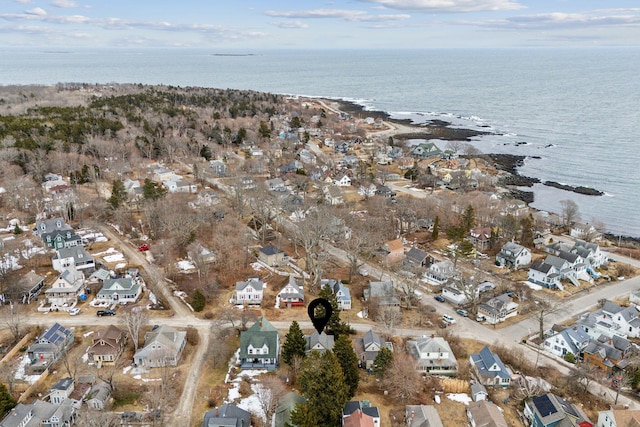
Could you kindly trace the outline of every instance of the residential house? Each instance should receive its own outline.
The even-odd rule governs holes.
[[[564,425],[579,427],[593,427],[593,425],[581,408],[554,394],[550,393],[546,393],[525,402],[524,414],[529,421],[531,427],[554,427]]]
[[[423,159],[440,156],[442,152],[434,143],[420,143],[412,148],[409,153],[414,157],[421,159]]]
[[[305,398],[294,392],[289,392],[280,398],[274,415],[275,419],[274,427],[286,427],[290,425],[291,418],[291,414],[294,410],[297,405],[306,402]]]
[[[60,249],[66,247],[81,245],[82,241],[81,237],[65,222],[63,218],[54,218],[52,219],[42,220],[36,221],[36,233],[42,240],[48,248]]]
[[[507,293],[491,298],[477,306],[478,316],[483,316],[485,321],[491,324],[495,324],[503,321],[510,317],[516,316],[519,304],[512,300],[508,293]]]
[[[640,410],[623,409],[625,410],[617,409],[608,409],[610,410],[599,411],[596,427],[627,427],[640,426]]]
[[[62,217],[54,218],[36,221],[35,232],[40,238],[46,235],[55,231],[62,231],[73,230],[65,221]]]
[[[502,267],[507,267],[516,269],[522,266],[529,265],[531,262],[531,251],[523,246],[513,242],[506,242],[503,246],[500,252],[496,256],[496,264]]]
[[[113,325],[109,325],[109,326],[96,332],[92,338],[92,344],[87,351],[88,356],[92,359],[94,363],[98,364],[115,362],[122,353],[125,347],[127,339],[127,333]]]
[[[260,305],[263,299],[264,283],[259,277],[251,277],[244,281],[236,282],[236,291],[234,297],[234,303],[237,305],[249,304],[250,305]]]
[[[578,321],[577,323],[582,326],[591,339],[596,340],[603,336],[607,337],[618,336],[625,338],[628,336],[620,329],[619,325],[615,324],[610,317],[601,310],[596,310],[598,311],[584,313]]]
[[[503,363],[498,355],[492,353],[488,346],[486,346],[478,353],[472,354],[470,357],[471,366],[479,382],[486,386],[503,387],[508,387],[511,382],[511,372]]]
[[[333,184],[334,185],[340,187],[344,187],[351,186],[351,179],[347,174],[343,174],[334,179]]]
[[[562,328],[562,330],[546,338],[543,345],[545,350],[559,357],[563,357],[569,353],[573,354],[576,358],[579,358],[583,350],[589,343],[591,338],[582,325],[576,324],[567,328]]]
[[[416,366],[417,370],[426,375],[439,375],[456,376],[458,369],[458,363],[447,341],[443,337],[428,336],[430,337],[425,336],[407,341],[407,351],[416,361]]]
[[[473,244],[477,251],[482,251],[486,250],[490,247],[491,243],[492,235],[492,231],[490,227],[476,227],[470,230],[469,241]]]
[[[434,405],[405,405],[405,422],[407,427],[443,427],[442,421]]]
[[[214,174],[218,176],[225,176],[227,173],[227,166],[225,162],[221,160],[217,159],[216,160],[212,160],[209,162],[210,166],[213,170]]]
[[[404,245],[402,239],[397,239],[388,241],[382,246],[381,251],[383,257],[383,261],[390,264],[394,264],[401,261],[404,257]]]
[[[112,392],[111,388],[105,381],[99,381],[94,384],[92,384],[86,397],[85,400],[89,408],[100,411],[107,409],[108,405]]]
[[[304,306],[304,298],[303,281],[297,279],[292,275],[290,274],[288,282],[280,291],[277,296],[280,306],[284,305],[284,306],[288,307],[297,306]]]
[[[321,287],[329,286],[335,295],[338,302],[338,306],[340,310],[350,310],[352,303],[350,293],[350,289],[346,286],[340,281],[335,280],[331,279],[323,279],[321,282]]]
[[[59,405],[63,404],[69,398],[71,394],[74,390],[74,379],[70,377],[66,377],[57,381],[48,391],[47,396],[52,404]]]
[[[258,260],[262,261],[267,265],[271,267],[276,267],[284,264],[286,259],[286,255],[284,251],[277,247],[271,244],[260,248],[258,252]]]
[[[287,189],[284,182],[281,178],[273,178],[275,179],[270,179],[265,181],[265,185],[266,187],[269,191],[278,192],[285,192],[288,190]]]
[[[570,251],[575,253],[581,256],[585,261],[591,269],[595,269],[600,268],[601,265],[607,262],[607,255],[605,252],[601,251],[599,245],[581,240],[576,240],[576,241]]]
[[[375,190],[375,194],[387,198],[392,198],[396,196],[396,192],[392,191],[389,187],[383,185],[379,187]]]
[[[124,278],[107,279],[103,282],[103,286],[97,294],[96,299],[103,302],[124,304],[131,303],[135,303],[142,293],[142,285],[137,281],[130,277],[122,277]]]
[[[205,190],[207,191],[202,191],[198,193],[197,197],[197,201],[195,205],[200,206],[210,207],[219,204],[221,200],[216,191],[212,190]]]
[[[528,273],[528,281],[532,283],[540,285],[550,289],[564,289],[564,287],[560,281],[561,276],[559,270],[555,266],[540,260],[536,260],[531,266]]]
[[[369,401],[348,401],[342,411],[342,419],[343,427],[380,427],[381,419],[378,408],[370,405]]]
[[[374,361],[380,350],[384,347],[388,348],[391,351],[393,351],[393,346],[391,342],[387,342],[383,339],[371,329],[366,332],[362,338],[356,338],[354,342],[355,351],[358,357],[360,366],[368,370],[372,369]]]
[[[86,290],[84,276],[83,272],[70,268],[63,271],[61,275],[56,279],[49,289],[45,290],[46,298],[52,309],[69,309],[77,303],[78,298],[84,297]]]
[[[583,258],[579,254],[572,252],[563,251],[559,251],[557,257],[562,259],[566,261],[569,265],[573,271],[571,275],[577,279],[589,282],[593,282],[591,275],[587,273],[587,264]]]
[[[465,305],[470,301],[464,291],[457,288],[453,286],[447,286],[442,289],[442,297],[444,298],[454,305],[461,306]]]
[[[252,190],[256,188],[256,186],[255,182],[251,177],[245,176],[240,179],[239,184],[240,188],[244,190]]]
[[[466,410],[470,423],[472,427],[507,427],[509,426],[505,419],[501,409],[498,406],[491,402],[486,400],[481,400],[469,404]]]
[[[368,198],[372,197],[377,194],[377,189],[375,185],[375,184],[367,182],[363,182],[358,189],[358,194],[363,197]]]
[[[433,260],[433,258],[429,256],[429,254],[414,247],[413,247],[407,252],[403,262],[403,266],[410,269],[421,269],[429,266]]]
[[[593,365],[608,374],[624,370],[629,364],[629,357],[631,350],[631,345],[629,341],[624,338],[615,335],[611,337],[602,336],[597,340],[591,340],[587,346],[582,350],[582,358],[585,363]]]
[[[240,367],[243,369],[264,368],[268,370],[273,370],[277,368],[279,361],[280,338],[278,330],[270,324],[266,318],[261,317],[247,330],[241,332],[240,339]]]
[[[398,297],[391,281],[386,281],[382,282],[369,282],[369,288],[364,290],[364,295],[365,301],[376,304],[380,307],[400,307],[400,300]]]
[[[602,237],[602,233],[596,229],[593,225],[582,223],[575,223],[571,225],[570,232],[570,236],[577,239],[590,240],[600,240]]]
[[[168,366],[177,366],[182,352],[186,344],[186,332],[177,330],[166,325],[156,326],[150,332],[145,333],[144,346],[137,351],[134,356],[134,365],[145,368],[152,368]]]
[[[249,156],[252,157],[260,157],[260,158],[264,156],[264,153],[262,149],[253,145],[249,147],[248,152]]]
[[[73,268],[77,270],[87,270],[90,274],[95,267],[95,262],[93,256],[86,251],[83,246],[75,246],[71,247],[68,247],[57,249],[56,254],[52,259],[52,265],[53,269],[61,273],[68,268]]]
[[[197,185],[193,183],[179,179],[171,179],[173,180],[162,181],[163,187],[167,189],[168,192],[173,193],[197,193]]]
[[[333,206],[339,205],[344,203],[344,196],[342,190],[337,186],[333,185],[323,186],[323,193],[325,202],[330,205]]]
[[[210,410],[205,413],[203,418],[202,427],[251,427],[251,413],[233,404],[225,404],[214,409]]]
[[[328,335],[323,331],[322,333],[318,333],[315,329],[311,335],[305,335],[306,344],[305,351],[307,355],[313,351],[318,351],[322,353],[326,352],[328,350],[333,350],[334,344],[334,335]]]
[[[44,281],[46,276],[41,276],[35,273],[36,272],[32,270],[21,276],[15,286],[8,287],[4,294],[0,294],[0,300],[7,302],[18,302],[26,304],[30,303],[33,299],[37,297],[45,286]]]
[[[317,159],[315,155],[308,150],[306,149],[302,149],[298,154],[298,156],[300,160],[303,164],[315,165],[317,161]]]
[[[73,344],[74,338],[73,332],[56,323],[37,338],[35,342],[28,348],[27,353],[30,360],[30,364],[27,368],[28,373],[42,373],[49,366],[55,363],[67,350]]]
[[[488,393],[486,388],[483,384],[476,382],[472,382],[471,387],[471,396],[473,401],[475,402],[488,399]]]
[[[68,427],[74,424],[76,416],[75,409],[71,404],[57,405],[37,399],[35,402],[28,404],[18,403],[5,417],[0,423],[0,427]]]
[[[640,337],[640,309],[635,305],[631,305],[627,307],[622,307],[608,300],[604,302],[602,309],[602,313],[606,314],[611,320],[614,325],[617,325],[621,333],[625,334],[626,337],[636,338]]]
[[[143,188],[139,180],[133,180],[128,178],[123,181],[125,191],[131,198],[135,198],[142,195],[143,191]]]
[[[401,157],[396,160],[397,166],[399,170],[407,170],[413,168],[416,163],[415,159],[414,159],[410,157]]]
[[[433,263],[429,267],[425,273],[424,272],[423,278],[429,283],[435,286],[440,286],[444,284],[448,281],[455,276],[455,270],[454,263],[446,258],[445,260]]]

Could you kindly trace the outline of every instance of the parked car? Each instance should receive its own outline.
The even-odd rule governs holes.
[[[434,299],[439,302],[445,302],[445,298],[440,295],[436,295],[435,297],[434,295]]]
[[[113,310],[107,309],[109,310],[101,310],[97,311],[97,315],[101,317],[104,316],[113,316],[117,313]]]
[[[69,312],[69,314],[73,316],[77,315],[82,311],[78,308],[72,308]]]
[[[456,323],[456,321],[451,315],[445,314],[442,316],[442,320],[448,324],[450,324],[452,325]]]
[[[149,248],[148,244],[142,244],[138,246],[138,250],[141,251],[148,251],[149,249]]]
[[[458,314],[461,316],[466,317],[468,317],[468,312],[466,310],[462,309],[457,309],[456,312]]]

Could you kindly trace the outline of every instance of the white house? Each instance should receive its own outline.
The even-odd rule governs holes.
[[[252,277],[244,281],[236,282],[236,289],[234,301],[236,305],[241,305],[245,304],[254,305],[260,305],[263,299],[263,294],[265,285],[259,277]]]
[[[155,326],[152,331],[145,334],[145,342],[144,347],[138,350],[134,356],[134,365],[149,368],[169,366],[177,366],[181,353],[185,346],[186,342],[186,332],[182,331],[178,331],[166,325]]]
[[[334,180],[333,184],[337,186],[342,187],[351,186],[351,180],[349,176],[345,174],[343,174],[343,175]]]
[[[178,179],[174,180],[163,181],[162,184],[170,193],[184,192],[189,193],[197,193],[197,185],[183,180]]]
[[[599,268],[603,264],[607,261],[607,253],[603,252],[597,244],[593,243],[586,242],[582,240],[577,240],[573,246],[570,251],[576,253],[582,257],[589,266],[590,268],[595,269]]]
[[[458,363],[447,341],[443,337],[425,336],[414,339],[407,341],[407,352],[417,361],[416,369],[424,374],[437,375],[457,375]]]
[[[591,338],[582,325],[578,325],[576,324],[561,331],[545,339],[543,346],[545,350],[559,357],[564,357],[566,354],[570,353],[577,357],[578,357],[580,353],[588,344]]]
[[[85,282],[83,273],[72,268],[70,268],[63,271],[63,273],[57,278],[49,289],[45,290],[45,294],[48,302],[51,304],[51,308],[56,308],[61,309],[66,308],[70,308],[76,303],[78,298],[85,295]]]
[[[302,280],[298,280],[293,276],[289,276],[289,280],[287,284],[281,289],[277,296],[279,302],[281,306],[283,305],[287,307],[298,306],[304,306],[304,291],[302,285]]]
[[[93,256],[86,251],[83,246],[75,246],[71,247],[60,248],[56,252],[56,256],[52,258],[52,263],[53,269],[61,273],[68,268],[74,268],[77,270],[91,270],[96,267]]]
[[[530,268],[528,274],[528,281],[540,285],[544,286],[550,289],[562,289],[564,288],[560,281],[560,277],[559,270],[554,266],[538,260],[533,263]]]
[[[338,307],[342,310],[350,310],[352,305],[351,299],[350,292],[349,288],[345,286],[342,282],[330,279],[323,279],[321,282],[322,287],[329,286],[332,290],[335,295],[338,302]]]
[[[621,333],[625,334],[626,337],[636,338],[640,337],[640,312],[637,306],[631,305],[628,307],[623,307],[606,300],[601,311],[608,316],[615,325],[617,325]]]
[[[500,252],[496,256],[496,264],[497,264],[503,267],[518,268],[522,266],[529,265],[531,262],[531,251],[523,246],[513,242],[506,242],[503,246]]]
[[[464,292],[454,287],[447,286],[442,289],[442,296],[447,300],[453,304],[461,306],[466,304],[468,301],[468,299]]]
[[[440,286],[447,282],[451,278],[455,276],[455,270],[454,263],[447,259],[442,261],[434,263],[427,269],[423,276],[426,281],[431,284],[436,286]]]
[[[610,409],[608,410],[600,411],[598,415],[598,419],[596,427],[617,427],[640,426],[640,410],[622,409]]]
[[[107,279],[103,282],[103,286],[96,296],[96,300],[111,303],[116,302],[122,304],[132,303],[136,302],[142,292],[142,287],[138,282],[131,278],[117,278],[115,279]]]

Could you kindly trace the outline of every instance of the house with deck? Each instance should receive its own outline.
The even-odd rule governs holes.
[[[503,267],[519,269],[517,268],[528,265],[531,263],[531,251],[523,246],[513,242],[508,242],[503,245],[500,252],[496,256],[496,265]]]
[[[429,336],[423,336],[413,340],[409,340],[406,344],[408,353],[416,360],[416,369],[420,372],[426,375],[435,375],[456,376],[458,369],[458,363],[448,343],[443,337]]]
[[[103,282],[103,286],[97,294],[96,299],[101,302],[125,304],[130,303],[135,303],[142,293],[142,286],[138,281],[130,277],[120,277],[122,278],[107,279]]]
[[[33,344],[28,347],[27,352],[30,362],[26,369],[29,374],[39,374],[45,371],[45,369],[52,365],[70,348],[74,341],[74,335],[72,331],[64,327],[58,323],[54,323],[53,325],[39,336]]]
[[[241,332],[240,339],[240,348],[239,361],[241,369],[248,369],[263,368],[269,370],[275,370],[279,363],[280,339],[278,330],[264,317],[260,317],[248,330]]]
[[[290,275],[287,284],[281,289],[277,295],[277,299],[279,302],[280,307],[285,307],[304,306],[305,299],[303,285],[303,280],[297,279],[292,275]]]
[[[251,277],[244,281],[236,282],[236,287],[233,302],[237,305],[242,305],[246,304],[251,305],[261,305],[263,298],[265,285],[261,278],[257,277]]]
[[[88,356],[98,365],[105,363],[113,363],[117,360],[124,350],[127,340],[127,333],[116,326],[110,324],[108,327],[100,329],[100,330],[92,336],[92,344],[87,351]]]
[[[57,249],[56,254],[52,259],[52,263],[53,269],[61,273],[68,268],[74,268],[77,270],[87,271],[89,275],[95,269],[95,262],[93,256],[86,251],[83,246],[74,246]]]
[[[472,354],[470,357],[470,361],[473,372],[480,383],[486,386],[497,387],[501,387],[505,388],[509,386],[511,382],[511,371],[504,365],[499,356],[491,351],[487,345],[478,353]]]
[[[74,306],[78,299],[86,295],[86,289],[84,275],[83,273],[72,268],[64,270],[53,283],[50,288],[45,290],[47,302],[51,305],[51,309],[69,309]]]

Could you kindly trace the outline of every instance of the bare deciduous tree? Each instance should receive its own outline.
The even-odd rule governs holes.
[[[394,334],[395,328],[402,320],[402,314],[398,307],[387,306],[383,306],[378,308],[375,320],[383,325],[383,327],[385,334],[390,336]]]
[[[412,356],[405,353],[395,353],[392,361],[387,369],[380,385],[394,398],[399,399],[407,403],[416,399],[418,395],[422,392],[423,386],[423,380],[421,375],[416,369],[416,363]]]
[[[123,326],[125,327],[134,346],[134,352],[137,352],[139,345],[139,341],[141,332],[149,324],[149,316],[148,311],[141,307],[127,307],[124,311],[124,315],[121,317]]]
[[[272,418],[279,403],[280,398],[286,393],[286,389],[280,380],[274,376],[267,376],[262,379],[260,386],[256,389],[256,394],[260,407],[264,416],[263,421],[264,427],[272,425]]]
[[[568,199],[560,201],[561,211],[561,215],[563,222],[564,226],[571,226],[575,222],[580,220],[579,206],[572,200]]]
[[[24,323],[24,319],[22,313],[22,308],[20,304],[13,302],[5,306],[0,309],[0,318],[2,319],[2,323],[7,327],[13,336],[15,343],[21,338],[22,327]]]

